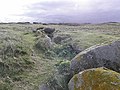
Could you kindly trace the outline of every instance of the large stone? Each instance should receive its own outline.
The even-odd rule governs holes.
[[[47,34],[52,34],[55,30],[55,28],[44,28],[43,31]]]
[[[54,33],[53,33],[55,30],[55,28],[50,28],[40,27],[35,30],[35,29],[32,30],[33,32],[38,34],[39,36],[40,33],[44,33],[45,34],[49,37],[51,38],[49,39],[52,39],[54,35]]]
[[[98,46],[91,47],[81,52],[73,58],[71,62],[71,66],[70,66],[72,74],[74,74],[84,70],[87,69],[99,67],[105,66],[104,67],[111,69],[115,71],[120,72],[120,41],[116,41],[108,45]]]
[[[68,84],[69,90],[120,90],[120,74],[114,71],[110,70],[106,68],[92,68],[94,69],[89,69],[81,72],[78,74],[74,75],[72,79],[70,80]]]
[[[64,43],[68,41],[71,41],[72,39],[70,35],[64,34],[58,34],[60,35],[56,35],[53,39],[53,40],[56,44],[60,44]]]

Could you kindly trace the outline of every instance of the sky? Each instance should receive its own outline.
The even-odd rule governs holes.
[[[0,22],[17,22],[21,21],[36,22],[55,23],[95,23],[112,22],[120,22],[120,0],[0,0]]]

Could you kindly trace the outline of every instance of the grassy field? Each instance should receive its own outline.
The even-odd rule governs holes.
[[[53,75],[57,73],[57,70],[56,65],[65,60],[66,62],[66,60],[70,61],[76,54],[74,52],[70,52],[67,48],[69,44],[74,44],[78,46],[83,50],[91,46],[99,44],[103,44],[110,43],[113,41],[120,39],[120,23],[106,23],[102,24],[82,24],[79,26],[56,25],[52,25],[30,24],[0,24],[0,90],[38,90],[39,86],[45,82],[47,82],[50,77],[55,76]],[[53,42],[54,45],[52,49],[38,50],[35,46],[38,39],[38,38],[43,39],[37,35],[36,37],[36,34],[32,32],[32,29],[35,29],[39,27],[52,27],[56,29],[55,33],[54,31],[54,36],[69,36],[68,39],[63,40],[60,44],[56,44]]]

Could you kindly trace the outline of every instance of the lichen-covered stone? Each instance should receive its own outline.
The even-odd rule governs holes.
[[[85,70],[81,72],[78,74],[74,75],[72,79],[70,80],[68,84],[69,90],[120,90],[120,74],[116,72],[103,67],[101,68],[96,68]]]
[[[120,41],[116,41],[108,45],[98,46],[91,47],[87,49],[86,50],[81,52],[73,58],[71,62],[71,66],[70,66],[72,74],[75,74],[86,69],[101,67],[105,67],[111,69],[115,71],[120,72]]]
[[[52,42],[50,38],[46,35],[44,35],[44,36],[39,38],[36,43],[36,48],[40,50],[45,50],[43,51],[50,49],[51,49],[52,45]]]

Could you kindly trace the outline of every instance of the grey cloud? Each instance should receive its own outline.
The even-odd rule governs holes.
[[[71,7],[75,5],[75,3],[67,1],[62,0],[60,1],[51,1],[53,2],[49,1],[45,2],[44,1],[39,3],[36,3],[30,6],[29,9],[34,10],[42,10],[40,9],[46,10],[57,9],[62,8]]]
[[[74,0],[73,1],[69,1],[61,0],[62,1],[57,1],[49,2],[51,1],[43,2],[45,1],[38,3],[34,4],[29,7],[29,12],[27,12],[23,15],[34,18],[35,21],[46,22],[76,22],[78,23],[91,22],[95,23],[98,22],[117,21],[120,21],[120,12],[119,14],[120,10],[120,1],[118,0],[103,0],[105,1],[99,0],[91,0],[90,5],[89,7],[88,5],[88,10],[83,8],[83,11],[82,9],[81,11],[81,6],[79,6],[80,8],[75,8],[75,7],[77,3],[74,2]],[[79,3],[77,4],[79,5]]]

